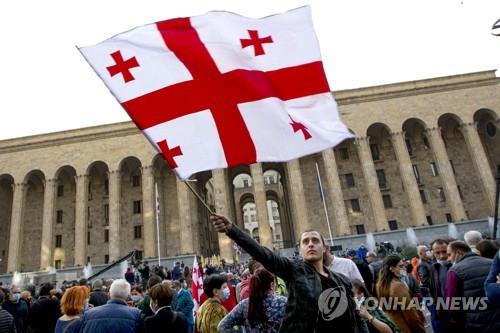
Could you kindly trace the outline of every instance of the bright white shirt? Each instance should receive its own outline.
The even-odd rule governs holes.
[[[354,279],[358,279],[365,283],[356,265],[352,260],[344,258],[333,256],[333,260],[329,267],[328,267],[331,271],[343,274],[349,278],[350,280]]]

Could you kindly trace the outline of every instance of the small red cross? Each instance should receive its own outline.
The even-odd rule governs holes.
[[[139,67],[139,63],[137,61],[135,57],[130,58],[124,61],[120,51],[117,51],[113,53],[112,52],[111,56],[115,62],[115,65],[107,67],[107,69],[112,77],[120,73],[122,74],[125,82],[126,83],[135,79],[130,72],[130,68]]]
[[[305,140],[307,140],[311,138],[312,137],[308,130],[306,126],[299,122],[295,122],[291,117],[289,118],[293,121],[289,124],[291,125],[294,132],[295,133],[299,131],[299,130],[302,131]]]
[[[249,36],[250,34],[250,39],[240,39],[241,44],[243,49],[244,48],[248,46],[253,46],[254,48],[254,52],[255,56],[257,56],[265,54],[265,52],[262,44],[267,43],[273,43],[272,37],[268,36],[263,38],[259,38],[257,30],[248,30]]]
[[[178,156],[183,155],[182,151],[179,145],[171,149],[169,148],[166,140],[162,140],[164,141],[157,142],[158,145],[164,158],[172,170],[178,167],[174,159],[175,156]]]

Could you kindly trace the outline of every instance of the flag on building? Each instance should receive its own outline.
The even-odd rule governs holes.
[[[194,258],[192,272],[192,283],[191,290],[194,303],[194,306],[193,311],[195,315],[200,305],[200,302],[201,296],[203,292],[203,275],[200,268],[198,264],[197,258],[195,255]]]
[[[310,8],[306,6],[280,14],[258,19],[253,19],[221,11],[194,17],[173,19],[139,27],[111,38],[93,46],[79,48],[81,53],[128,113],[132,119],[181,179],[185,179],[195,172],[258,162],[276,162],[290,160],[329,148],[352,136],[341,121],[324,72],[318,42],[313,27]]]

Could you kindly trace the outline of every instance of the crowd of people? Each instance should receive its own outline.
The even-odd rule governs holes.
[[[384,333],[463,332],[500,332],[500,263],[498,243],[483,238],[479,232],[471,231],[465,234],[464,240],[435,239],[430,245],[418,245],[416,258],[404,258],[394,252],[369,251],[364,246],[344,253],[344,257],[332,253],[319,232],[312,230],[303,232],[299,246],[299,255],[289,258],[283,257],[261,246],[224,217],[214,215],[213,222],[219,232],[223,232],[253,257],[248,263],[208,265],[199,270],[203,277],[203,292],[200,299],[193,299],[191,268],[178,261],[172,269],[142,263],[130,267],[121,279],[65,281],[59,290],[48,282],[36,288],[31,285],[21,289],[13,284],[7,288],[0,284],[0,333],[53,333],[197,332],[201,333],[264,332],[380,332]]]

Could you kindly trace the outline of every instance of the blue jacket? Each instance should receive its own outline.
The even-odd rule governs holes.
[[[176,296],[173,306],[174,311],[183,313],[187,320],[188,324],[194,324],[194,320],[193,313],[194,303],[191,294],[188,290],[184,289],[180,289]]]
[[[491,304],[500,304],[500,283],[496,283],[496,277],[500,272],[500,251],[498,251],[494,258],[488,275],[486,279],[484,284],[485,294]]]
[[[124,301],[116,299],[112,299],[106,304],[86,311],[82,317],[82,333],[133,333],[142,331],[143,320],[143,316],[140,310],[127,306]]]

